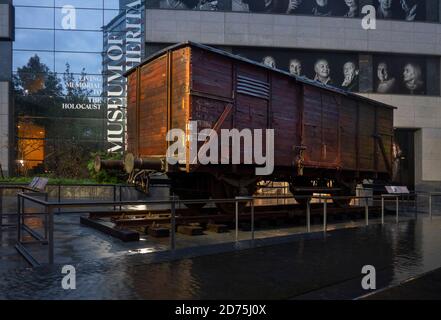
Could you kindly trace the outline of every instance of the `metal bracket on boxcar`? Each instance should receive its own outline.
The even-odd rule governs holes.
[[[297,175],[299,176],[303,176],[303,172],[304,164],[303,166],[304,160],[304,152],[307,148],[307,147],[303,145],[301,146],[295,146],[294,149],[295,157],[294,166],[297,167]]]

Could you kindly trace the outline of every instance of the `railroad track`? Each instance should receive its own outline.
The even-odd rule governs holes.
[[[170,223],[171,213],[167,208],[163,210],[123,211],[107,212],[94,212],[89,215],[89,219],[103,219],[108,218],[118,227],[122,228],[139,227],[155,225],[165,225]],[[199,210],[185,209],[176,209],[176,225],[187,225],[192,223],[209,224],[207,223],[226,224],[231,223],[235,221],[235,215],[220,213],[217,208],[204,208]],[[291,220],[295,221],[306,217],[306,211],[304,207],[294,204],[287,205],[277,205],[255,206],[254,214],[254,218],[257,223],[260,220],[278,220],[282,219],[287,221]],[[364,215],[365,207],[351,207],[341,208],[329,203],[327,209],[327,216],[331,218],[336,217],[344,218],[345,215]],[[323,204],[316,204],[311,204],[311,217],[314,218],[323,216]],[[247,206],[239,216],[239,221],[247,223],[251,222],[251,208]],[[381,212],[381,206],[371,206],[368,213],[377,214]]]

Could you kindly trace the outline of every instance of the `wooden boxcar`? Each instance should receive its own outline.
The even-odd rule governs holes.
[[[336,194],[352,192],[356,183],[366,178],[389,180],[391,173],[393,134],[393,107],[303,78],[299,78],[217,49],[194,43],[187,42],[167,48],[150,57],[128,72],[128,99],[127,110],[128,152],[123,163],[127,171],[137,176],[144,170],[163,171],[170,177],[174,192],[184,199],[212,197],[220,198],[253,193],[259,180],[285,181],[289,183],[294,196],[307,194],[324,189]],[[210,127],[218,132],[222,129],[274,129],[275,138],[274,155],[275,167],[271,176],[255,176],[255,164],[194,164],[188,153],[178,165],[170,165],[165,159],[167,149],[172,142],[166,142],[166,133],[171,129],[177,128],[186,131],[190,121],[197,121],[199,131]]]

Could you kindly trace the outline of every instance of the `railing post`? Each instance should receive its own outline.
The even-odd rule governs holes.
[[[432,193],[429,193],[429,216],[432,221]]]
[[[398,225],[399,221],[399,196],[396,196],[396,222]]]
[[[418,218],[418,193],[415,193],[415,213],[417,216]]]
[[[21,201],[20,194],[17,194],[17,242],[20,243],[21,241]]]
[[[54,264],[54,225],[53,208],[51,207],[46,207],[47,209],[47,213],[49,217],[49,238],[48,242],[49,242],[48,250],[49,264]]]
[[[113,202],[116,202],[116,185],[113,185]],[[116,205],[114,205],[114,211],[116,211]]]
[[[25,200],[22,196],[21,199],[21,225],[24,226],[25,224],[25,216],[24,218],[25,212]]]
[[[2,229],[3,225],[3,188],[0,188],[0,230]]]
[[[323,232],[326,232],[327,230],[327,203],[326,199],[324,199],[323,206]]]
[[[406,202],[406,213],[408,213],[410,208],[409,209],[410,203],[410,193],[409,193],[407,194],[406,195],[406,199],[407,197]]]
[[[45,227],[44,228],[44,232],[45,236],[44,237],[46,241],[48,238],[48,216],[46,213],[44,216],[44,223]],[[48,195],[46,192],[45,196],[45,200],[47,203],[48,199]],[[58,212],[60,212],[60,207],[58,207]]]
[[[62,203],[61,202],[61,184],[59,184],[58,187],[58,204]],[[59,206],[58,208],[58,213],[62,212],[61,211],[61,209]]]
[[[306,222],[307,232],[310,233],[311,231],[311,220],[310,222],[311,217],[310,214],[311,216],[310,207],[310,200],[312,199],[308,198],[307,201]]]
[[[368,205],[368,199],[366,199],[365,206],[365,225],[368,226],[369,224],[369,214],[368,210],[369,212]]]
[[[384,195],[381,195],[381,224],[384,225]]]
[[[415,214],[415,218],[418,219],[418,194],[416,193],[414,193],[414,202]]]
[[[238,197],[236,197],[235,200],[235,240],[237,243],[238,239],[238,235],[239,219],[239,212]]]
[[[122,200],[122,187],[123,186],[119,185],[119,201],[121,204]],[[122,207],[120,203],[119,210],[120,212],[122,209]]]
[[[252,239],[254,242],[255,238],[255,234],[254,221],[254,198],[251,198],[251,231]]]
[[[176,246],[176,215],[175,198],[173,194],[171,201],[171,243],[171,250],[175,250]]]

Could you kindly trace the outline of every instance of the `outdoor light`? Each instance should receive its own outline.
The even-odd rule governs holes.
[[[145,254],[154,252],[156,250],[153,248],[140,248],[142,249],[129,250],[129,253],[134,254]]]

